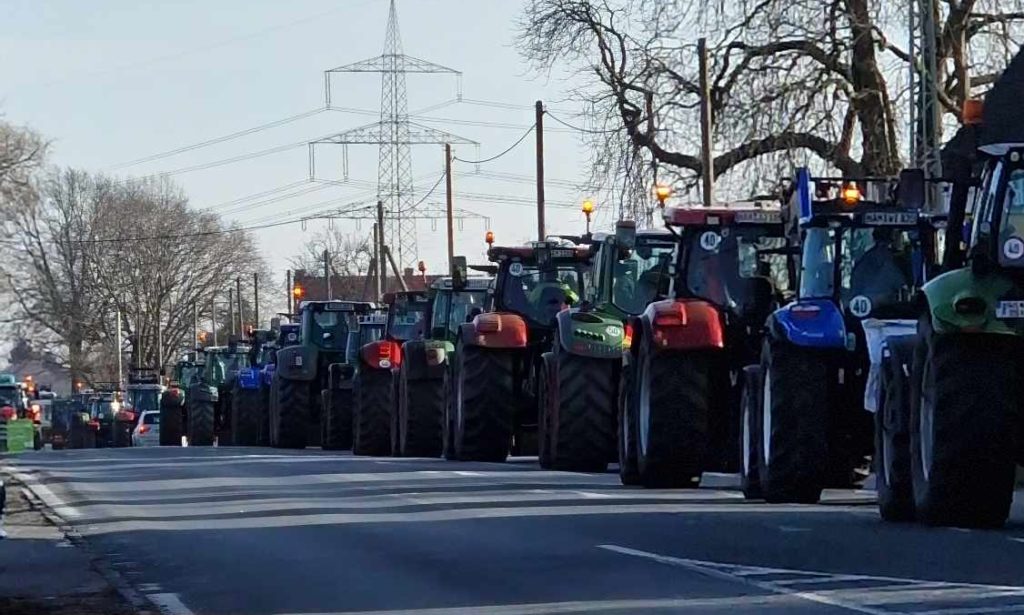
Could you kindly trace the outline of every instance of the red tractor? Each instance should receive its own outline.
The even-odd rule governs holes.
[[[577,303],[584,290],[584,276],[590,272],[591,248],[556,242],[535,242],[523,247],[491,247],[488,252],[489,260],[496,264],[483,269],[496,275],[493,292],[486,306],[487,310],[472,317],[471,321],[460,325],[452,374],[451,401],[448,405],[447,441],[453,443],[447,457],[465,460],[503,461],[511,454],[536,454],[539,422],[539,385],[543,368],[542,354],[553,347],[558,313]]]
[[[354,408],[353,417],[353,455],[381,456],[390,455],[396,448],[393,435],[397,434],[395,404],[398,371],[403,361],[402,345],[406,342],[421,339],[425,336],[429,322],[427,316],[430,306],[427,291],[405,291],[386,294],[384,298],[387,305],[387,321],[383,338],[365,345],[360,350],[358,364],[353,381]]]
[[[739,408],[744,366],[757,360],[766,317],[783,301],[794,273],[780,209],[752,205],[706,208],[665,208],[663,217],[677,244],[670,298],[652,302],[640,316],[628,320],[626,335],[632,341],[624,354],[620,401],[620,477],[623,484],[653,487],[698,487],[703,471],[737,472],[740,459]]]

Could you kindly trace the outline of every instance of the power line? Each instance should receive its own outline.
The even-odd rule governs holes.
[[[309,182],[309,180],[300,180],[291,183],[241,197],[219,203],[198,208],[200,211],[214,211],[221,207],[225,207],[252,200],[280,192],[288,190]]]
[[[600,130],[586,129],[575,126],[564,121],[554,115],[549,111],[545,109],[545,114],[550,117],[558,123],[572,130],[589,134],[612,134],[620,131],[616,129],[606,130]]]
[[[398,213],[406,213],[406,211],[413,211],[420,205],[429,198],[445,178],[446,174],[443,172],[435,183],[424,196],[407,210]]]
[[[454,160],[469,164],[484,164],[498,159],[509,153],[519,145],[533,132],[536,127],[535,123],[515,142],[512,145],[502,152],[492,157],[477,161],[466,160],[457,157],[453,157]]]

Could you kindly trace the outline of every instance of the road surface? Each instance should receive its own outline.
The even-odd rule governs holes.
[[[530,459],[501,464],[444,462],[440,460],[360,458],[317,451],[286,452],[251,448],[149,448],[28,453],[7,464],[135,588],[168,614],[453,613],[521,614],[594,612],[793,613],[838,613],[959,615],[993,611],[1024,613],[1024,517],[1019,506],[1006,530],[986,532],[882,524],[868,492],[828,491],[821,506],[782,506],[744,501],[736,490],[708,487],[690,491],[657,491],[621,488],[616,474],[593,475],[542,471]]]

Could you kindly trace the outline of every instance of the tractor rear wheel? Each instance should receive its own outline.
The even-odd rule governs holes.
[[[260,406],[261,402],[259,389],[242,389],[236,384],[231,396],[230,419],[232,440],[232,446],[258,446],[260,431]]]
[[[353,389],[338,389],[326,389],[322,391],[323,405],[323,428],[322,449],[327,450],[348,450],[352,448],[353,408]]]
[[[618,448],[620,481],[623,485],[630,486],[640,485],[640,478],[638,466],[636,434],[637,426],[634,368],[633,364],[624,364],[620,374],[620,379],[618,401]]]
[[[975,334],[943,335],[934,333],[929,317],[925,316],[919,322],[918,342],[920,350],[915,357],[910,429],[913,488],[917,518],[928,524],[984,528],[1001,527],[1007,519],[1013,495],[1015,468],[1014,432],[1021,398],[1021,387],[1016,363],[1021,351],[1021,340],[1012,336]]]
[[[159,445],[164,446],[181,446],[181,439],[183,435],[183,404],[182,393],[179,389],[172,393],[161,396],[160,411],[160,426]]]
[[[469,345],[462,345],[457,353],[456,385],[454,405],[455,413],[455,452],[461,460],[504,462],[509,454],[518,397],[514,385],[514,351],[500,350],[496,351]]]
[[[826,477],[824,468],[828,459],[827,430],[827,387],[829,375],[827,363],[810,351],[784,341],[768,339],[764,342],[761,364],[761,435],[758,473],[763,497],[771,503],[814,503],[819,501]]]
[[[553,469],[553,464],[551,432],[552,434],[552,422],[554,413],[551,386],[551,378],[553,367],[553,353],[542,354],[542,361],[540,370],[538,374],[538,392],[537,396],[539,409],[537,438],[538,442],[538,456],[539,464],[542,469]]]
[[[356,375],[355,382],[356,398],[353,427],[353,454],[367,456],[387,456],[391,454],[391,437],[392,407],[394,388],[391,370],[374,369],[361,366]]]
[[[444,382],[440,379],[410,380],[404,363],[400,371],[398,409],[399,455],[405,457],[439,457],[442,453],[443,445],[444,403],[445,405]]]
[[[558,379],[557,397],[551,405],[552,415],[550,439],[553,469],[564,471],[603,472],[607,470],[608,463],[616,454],[616,437],[617,367],[615,361],[579,356],[560,350],[555,353],[556,375]]]
[[[741,488],[746,499],[758,499],[762,497],[758,459],[760,455],[761,430],[762,420],[760,404],[761,392],[761,379],[760,366],[755,365],[743,367],[740,418],[740,466]]]
[[[641,484],[646,487],[660,488],[699,487],[708,437],[710,367],[711,363],[701,353],[673,351],[656,353],[648,342],[641,347],[638,369],[636,376],[639,386],[637,413],[638,472]]]
[[[910,454],[910,440],[909,433],[911,385],[909,376],[916,350],[913,335],[888,339],[881,363],[881,390],[874,418],[875,449],[873,462],[880,515],[884,520],[897,522],[914,520],[915,514]]]
[[[208,399],[196,399],[198,395],[193,395],[189,403],[188,414],[188,446],[212,446],[214,442],[214,418],[215,410],[213,401]]]
[[[271,425],[273,446],[277,448],[304,449],[307,444],[309,416],[310,412],[310,383],[306,381],[300,381],[274,376],[278,379],[277,386],[277,397],[275,406],[274,419]]]

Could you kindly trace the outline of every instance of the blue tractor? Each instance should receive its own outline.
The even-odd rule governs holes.
[[[922,214],[926,183],[920,170],[904,170],[898,179],[813,178],[807,169],[799,169],[795,182],[785,192],[793,235],[799,234],[799,288],[796,300],[770,315],[759,365],[744,368],[744,390],[740,416],[741,474],[745,496],[776,502],[817,502],[824,487],[850,487],[863,475],[874,446],[872,413],[877,409],[882,351],[886,338],[913,333],[921,286],[938,268],[937,239],[941,232],[939,220]]]
[[[264,347],[264,357],[260,365],[258,373],[260,420],[260,426],[258,442],[258,446],[270,446],[270,416],[269,412],[270,404],[271,387],[277,364],[277,351],[287,345],[298,344],[301,326],[297,323],[284,323],[271,327],[276,331],[276,335]]]

